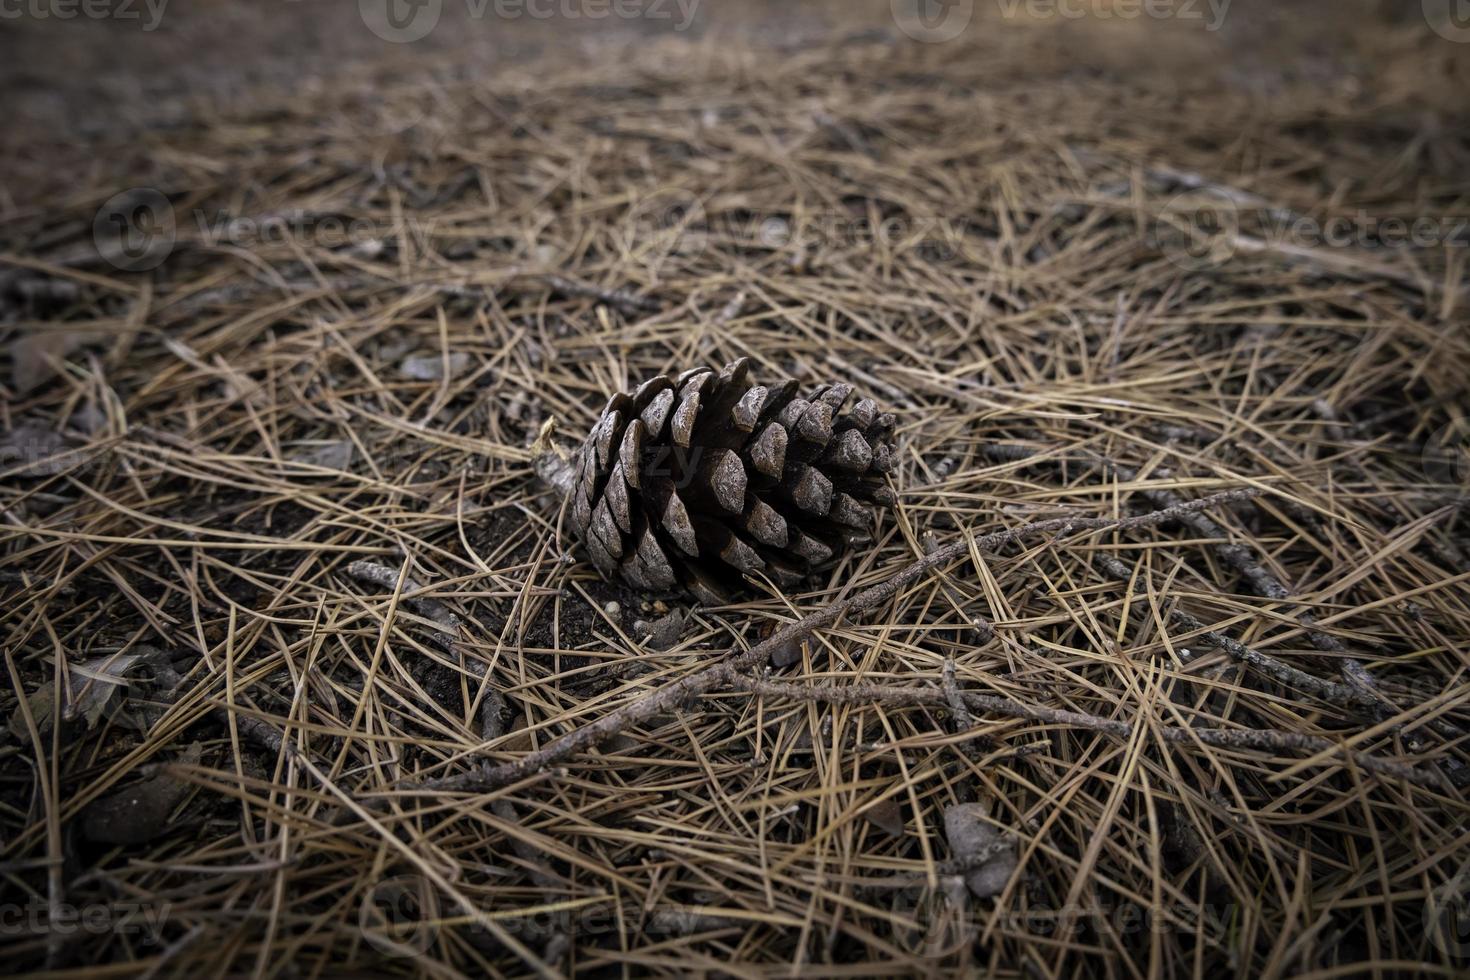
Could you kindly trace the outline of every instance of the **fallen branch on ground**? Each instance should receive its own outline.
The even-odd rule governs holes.
[[[1405,764],[1348,748],[1327,738],[1277,730],[1162,727],[1155,729],[1162,741],[1173,744],[1197,743],[1219,748],[1270,751],[1293,751],[1332,755],[1348,760],[1365,771],[1404,779],[1419,785],[1438,786],[1443,782],[1437,775]],[[861,683],[847,686],[811,685],[739,676],[730,681],[736,689],[750,693],[785,697],[797,700],[849,705],[881,703],[890,706],[950,706],[950,694],[941,689]],[[1094,731],[1124,740],[1133,737],[1135,724],[1069,710],[1029,705],[1006,698],[969,692],[960,693],[968,709],[1066,727]]]
[[[1281,683],[1339,709],[1374,722],[1386,721],[1399,715],[1401,710],[1370,689],[1341,684],[1311,675],[1268,655],[1252,649],[1229,636],[1212,629],[1192,615],[1176,607],[1170,611],[1170,617],[1188,631],[1200,633],[1205,639],[1224,651],[1231,659]],[[1125,583],[1132,580],[1132,571],[1126,563],[1109,555],[1098,555],[1095,563],[1107,574]],[[1448,738],[1458,738],[1463,734],[1457,725],[1442,719],[1428,719],[1426,726]],[[1395,731],[1412,730],[1413,722],[1395,726]],[[1135,588],[1135,594],[1142,594],[1147,590],[1141,584]],[[1356,665],[1356,661],[1344,660],[1345,665]]]
[[[1241,574],[1258,595],[1276,601],[1300,605],[1276,576],[1265,567],[1249,546],[1231,542],[1231,536],[1225,528],[1207,516],[1199,513],[1192,513],[1181,518],[1182,522],[1202,536],[1217,541],[1211,547],[1224,562]],[[1307,609],[1299,609],[1297,619],[1305,629],[1314,646],[1325,652],[1348,655],[1347,647],[1337,638],[1317,628],[1315,618]],[[1122,482],[1138,481],[1141,473],[1136,469],[1099,456],[1090,456],[1080,461]],[[994,459],[1015,462],[1051,462],[1024,447],[996,444],[985,447],[985,453]],[[1142,487],[1139,491],[1157,507],[1170,508],[1182,503],[1182,498],[1171,489]]]
[[[874,608],[894,597],[903,587],[945,565],[968,556],[973,548],[990,550],[1037,535],[1054,535],[1059,538],[1083,531],[1125,531],[1167,523],[1208,508],[1252,497],[1259,492],[1251,488],[1223,492],[1168,508],[1126,518],[1058,518],[1026,524],[974,538],[967,536],[903,567],[884,581],[829,605],[786,626],[746,651],[733,646],[715,663],[663,687],[634,698],[605,715],[556,738],[519,759],[491,767],[405,785],[400,789],[439,792],[486,792],[552,766],[670,708],[711,691],[731,688],[738,676],[767,661],[773,652],[818,629],[834,623],[849,613]]]

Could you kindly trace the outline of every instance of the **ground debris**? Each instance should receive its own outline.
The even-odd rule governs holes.
[[[675,609],[666,615],[652,622],[636,621],[634,625],[635,633],[641,634],[648,649],[661,651],[669,649],[677,643],[685,625],[685,613],[679,609]]]
[[[167,833],[171,830],[169,819],[174,809],[188,795],[191,784],[170,773],[165,766],[154,775],[102,798],[88,807],[82,818],[82,832],[90,840],[101,843],[129,845],[141,844]],[[192,743],[181,755],[178,761],[191,766],[199,763],[203,747],[198,743]]]
[[[985,803],[955,803],[944,810],[945,835],[955,860],[965,865],[964,879],[971,893],[977,898],[990,898],[1003,891],[1016,870],[1017,862],[1014,843],[988,820],[990,807]]]
[[[289,457],[294,462],[327,469],[343,471],[349,469],[356,453],[356,448],[351,440],[343,440],[305,444],[296,448]]]
[[[864,815],[868,822],[872,824],[890,836],[895,838],[903,836],[905,825],[902,807],[895,799],[888,799],[879,802],[869,807],[864,811]]]
[[[472,362],[468,354],[461,352],[454,352],[447,355],[435,354],[416,355],[404,359],[398,366],[399,372],[406,378],[422,381],[437,381],[457,378],[471,368]]]
[[[106,655],[68,666],[69,682],[64,689],[66,693],[60,714],[61,722],[81,721],[87,729],[94,728],[107,712],[126,699],[126,689],[130,683],[127,673],[137,666],[153,662],[157,651]],[[40,736],[48,735],[56,721],[54,684],[44,683],[26,699]],[[29,741],[29,733],[18,706],[10,718],[10,729],[22,743]]]

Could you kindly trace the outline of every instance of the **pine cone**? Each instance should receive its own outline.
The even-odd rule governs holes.
[[[614,394],[578,455],[569,513],[571,527],[602,574],[647,590],[666,590],[682,584],[704,602],[719,603],[740,587],[742,575],[762,573],[784,589],[798,584],[818,569],[831,564],[845,547],[870,540],[876,505],[890,505],[894,498],[883,476],[894,467],[893,415],[880,413],[872,400],[860,399],[843,411],[854,390],[847,384],[824,385],[799,398],[795,380],[768,387],[748,381],[748,359],[741,358],[717,373],[704,367],[647,381],[631,394]]]

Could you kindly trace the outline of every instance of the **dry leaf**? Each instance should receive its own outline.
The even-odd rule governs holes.
[[[168,817],[187,794],[191,785],[164,770],[153,776],[96,802],[87,808],[82,820],[82,832],[89,840],[110,844],[136,844],[143,843],[170,830]],[[196,765],[201,758],[202,746],[196,742],[185,749],[179,761]]]
[[[346,471],[350,466],[355,456],[356,447],[351,440],[340,440],[330,442],[302,444],[287,457],[294,462],[333,470]]]
[[[685,618],[682,610],[676,609],[650,624],[645,624],[647,631],[645,646],[653,650],[667,650],[676,644],[683,630]]]
[[[509,727],[508,733],[510,737],[496,747],[496,751],[509,753],[528,752],[535,748],[535,744],[532,734],[527,728],[526,722],[523,714],[517,714],[513,719]]]
[[[88,728],[95,727],[121,689],[127,686],[126,672],[157,653],[141,653],[108,655],[72,665],[68,669],[67,697],[61,713],[63,722],[84,719]],[[43,737],[49,733],[54,723],[54,685],[48,680],[27,698],[38,732]],[[10,728],[22,743],[29,743],[29,734],[19,707],[11,715]]]
[[[89,660],[69,668],[71,697],[62,712],[63,720],[71,720],[84,716],[89,727],[94,726],[118,689],[127,685],[126,672],[146,657],[144,653],[110,655]]]
[[[52,329],[22,332],[10,345],[12,361],[12,385],[20,395],[26,395],[55,375],[54,362],[62,360],[71,352],[97,336],[97,331]]]
[[[406,378],[423,381],[438,381],[445,377],[446,358],[440,353],[408,357],[399,363],[399,372]],[[456,352],[449,355],[447,359],[449,377],[454,378],[466,372],[471,367],[471,357],[463,352]]]
[[[954,857],[959,860],[977,862],[965,875],[965,880],[972,894],[981,898],[991,897],[1003,891],[1018,864],[1014,845],[1005,839],[1004,834],[987,821],[989,807],[983,803],[954,804],[944,811],[946,838]]]
[[[600,748],[603,753],[609,755],[632,755],[639,751],[642,743],[636,739],[624,733],[618,733],[609,738]]]
[[[770,662],[773,666],[780,668],[801,662],[805,645],[805,638],[797,637],[789,640],[777,647],[770,655]]]
[[[864,813],[866,820],[890,836],[896,838],[904,836],[905,822],[900,804],[895,799],[890,798],[881,801],[868,808]]]
[[[0,435],[0,468],[6,475],[34,477],[55,475],[77,465],[82,460],[80,451],[69,450],[63,437],[53,429],[44,425],[27,421]]]
[[[53,686],[49,681],[27,697],[25,701],[40,736],[44,739],[52,727],[54,703]],[[8,728],[22,745],[30,744],[30,734],[21,705],[17,704],[9,719]]]

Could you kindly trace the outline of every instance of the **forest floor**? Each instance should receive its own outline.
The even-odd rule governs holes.
[[[1470,294],[1470,147],[1464,105],[1470,49],[1453,24],[1385,18],[1366,5],[1183,4],[1175,17],[1048,16],[1037,2],[978,4],[961,30],[865,1],[787,9],[763,2],[619,20],[468,15],[454,3],[422,41],[387,44],[363,5],[284,4],[277,13],[161,10],[156,24],[23,19],[4,41],[12,115],[0,194],[0,650],[0,950],[9,971],[120,976],[289,975],[1006,975],[1459,975],[1470,966]],[[655,375],[744,357],[758,378],[850,383],[897,416],[899,462],[875,541],[794,593],[760,582],[723,607],[603,582],[562,526],[561,502],[533,473],[531,444],[549,420],[569,446],[591,427],[609,396]]]

